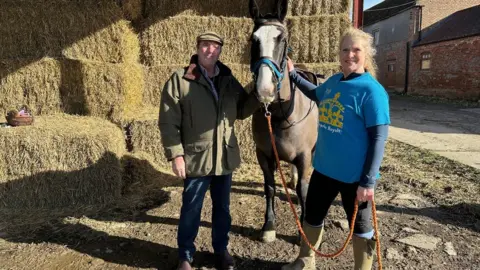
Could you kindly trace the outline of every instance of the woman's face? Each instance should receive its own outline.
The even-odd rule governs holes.
[[[344,72],[345,77],[354,72],[357,73],[365,73],[365,64],[366,54],[364,49],[361,43],[355,40],[350,37],[346,37],[343,42],[341,46],[340,58],[343,74]]]

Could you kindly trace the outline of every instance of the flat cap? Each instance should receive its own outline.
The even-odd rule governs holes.
[[[222,37],[216,33],[212,31],[207,31],[197,36],[197,43],[201,41],[213,41],[219,43],[222,47],[224,42]]]

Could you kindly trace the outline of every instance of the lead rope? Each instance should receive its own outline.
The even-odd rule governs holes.
[[[271,114],[268,110],[268,105],[264,103],[266,112],[265,117],[267,118],[270,137],[276,160],[279,170],[283,186],[285,190],[288,200],[291,209],[295,217],[295,221],[302,237],[305,242],[310,248],[313,251],[320,257],[332,258],[336,258],[345,251],[346,247],[351,239],[353,235],[354,227],[354,223],[358,210],[358,202],[355,198],[354,212],[350,224],[350,230],[348,236],[341,249],[336,252],[332,254],[323,254],[312,245],[307,238],[304,232],[292,201],[286,184],[284,175],[280,165],[280,162],[271,125]],[[382,269],[381,255],[380,248],[380,241],[378,231],[378,225],[376,211],[376,206],[374,200],[372,200],[372,214],[373,218],[376,241],[376,252],[378,263],[378,269]]]

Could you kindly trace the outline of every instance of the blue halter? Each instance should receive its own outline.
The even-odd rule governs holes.
[[[277,84],[277,90],[278,92],[281,88],[281,84],[284,77],[284,75],[279,69],[278,65],[273,61],[270,58],[262,57],[252,66],[251,70],[252,71],[255,77],[261,65],[264,64],[268,66],[272,71],[278,83]],[[285,66],[286,61],[284,61],[284,66]],[[282,68],[283,71],[285,67]]]

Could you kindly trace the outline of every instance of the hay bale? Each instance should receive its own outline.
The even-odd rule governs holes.
[[[44,58],[31,64],[29,60],[18,60],[0,61],[0,91],[6,95],[0,95],[0,112],[3,114],[11,108],[17,108],[24,104],[29,105],[35,115],[48,114],[58,112],[102,117],[112,120],[119,119],[135,110],[141,105],[143,88],[143,68],[137,64],[107,64],[98,62],[63,59]]]
[[[196,43],[195,39],[198,34],[208,29],[213,29],[225,38],[225,46],[219,60],[228,63],[235,63],[248,64],[250,60],[250,44],[249,39],[253,26],[252,20],[245,18],[208,17],[192,16],[177,16],[153,23],[142,32],[141,37],[143,63],[148,66],[156,66],[168,64],[187,64],[191,56],[196,50]],[[288,17],[286,22],[289,33],[289,44],[293,51],[292,57],[295,61],[309,63],[323,61],[329,62],[336,61],[338,41],[343,30],[349,22],[348,16],[342,14],[337,15],[303,16]]]
[[[125,151],[125,140],[122,130],[110,122],[96,118],[60,115],[37,117],[33,126],[9,128],[0,128],[0,194],[0,207],[5,208],[54,208],[107,203],[120,197],[123,170],[120,160]]]
[[[80,1],[45,0],[43,1],[6,1],[0,10],[1,39],[0,44],[0,59],[23,58],[38,59],[46,56],[51,57],[65,57],[75,59],[84,59],[111,63],[132,62],[138,62],[140,49],[137,35],[132,29],[129,21],[125,19],[121,8],[112,1],[106,0],[96,1],[92,0]]]
[[[138,118],[130,122],[127,126],[127,134],[129,139],[131,151],[145,153],[151,156],[153,162],[159,167],[168,168],[169,164],[164,155],[158,123],[159,106],[150,108],[149,113],[144,113],[142,118]]]
[[[332,62],[337,61],[338,55],[338,42],[341,35],[348,25],[349,21],[348,17],[343,14],[337,15],[311,16],[306,16],[288,17],[289,34],[290,34],[289,44],[292,49],[292,59],[297,62],[309,63],[320,62]]]
[[[143,0],[116,0],[118,5],[121,7],[125,18],[131,21],[138,21],[142,19],[143,19]]]
[[[147,0],[145,8],[148,17],[156,20],[178,15],[199,16],[216,16],[239,17],[249,17],[248,1],[220,0],[210,0],[206,1],[188,0],[181,1],[171,0]],[[288,16],[313,15],[333,14],[346,13],[349,11],[349,0],[290,0],[287,14]],[[274,13],[276,10],[276,0],[257,0],[261,14]]]
[[[60,88],[62,83],[61,76],[61,65],[59,61],[49,58],[45,58],[35,62],[31,62],[28,60],[4,60],[0,61],[0,98],[0,115],[3,117],[9,110],[18,108],[23,104],[29,105],[35,115],[47,113],[53,113],[60,112]]]
[[[219,34],[225,37],[225,43],[220,60],[224,62],[235,62],[246,63],[249,59],[250,54],[248,41],[253,25],[250,19],[240,18],[212,17],[188,16],[179,16],[155,22],[148,26],[141,34],[142,60],[144,65],[153,66],[168,64],[187,64],[190,59],[190,56],[196,52],[196,38],[200,33],[209,29],[214,30]]]
[[[183,182],[181,178],[175,176],[169,167],[160,166],[152,155],[141,151],[136,151],[125,155],[122,159],[122,163],[125,167],[124,184],[122,194],[136,194],[147,193],[155,189],[182,184]]]
[[[341,71],[339,62],[329,62],[325,63],[301,63],[306,66],[307,70],[311,71],[317,74],[324,75],[325,77],[325,81],[329,77]]]
[[[187,65],[176,64],[171,65],[164,65],[151,67],[145,66],[144,67],[145,86],[143,96],[143,103],[149,105],[158,107],[160,104],[160,95],[165,83],[170,77],[174,71],[183,67]]]
[[[236,121],[235,126],[234,124],[235,133],[237,137],[240,149],[240,153],[242,165],[253,165],[258,163],[256,156],[255,144],[253,140],[252,129],[252,119],[250,116],[248,119]]]

